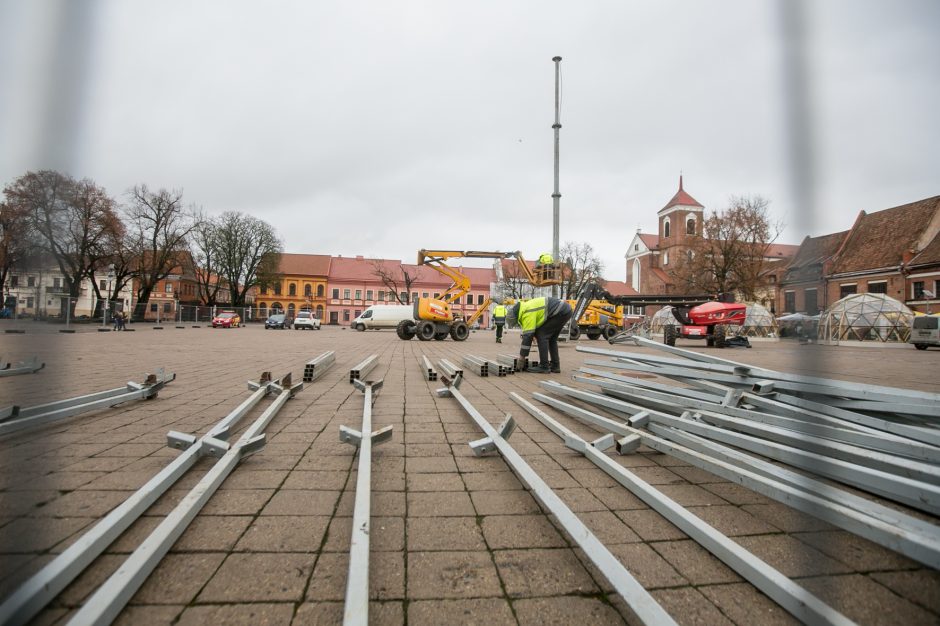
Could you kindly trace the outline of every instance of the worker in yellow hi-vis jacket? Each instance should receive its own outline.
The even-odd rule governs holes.
[[[493,313],[493,319],[496,330],[496,343],[502,343],[502,338],[503,328],[506,321],[507,311],[507,306],[500,304],[495,307]]]
[[[551,297],[540,297],[515,304],[509,311],[509,319],[519,325],[522,331],[522,338],[520,353],[524,363],[528,363],[528,358],[533,338],[537,341],[539,352],[539,364],[527,370],[538,373],[560,373],[560,361],[558,351],[558,338],[564,326],[572,315],[572,308],[566,301]]]

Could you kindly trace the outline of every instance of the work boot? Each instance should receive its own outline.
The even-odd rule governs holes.
[[[561,372],[560,368],[560,364],[554,363],[550,363],[549,365],[549,369],[551,373],[559,373]]]
[[[534,373],[549,373],[550,370],[548,366],[540,364],[535,366],[530,367],[527,371]]]

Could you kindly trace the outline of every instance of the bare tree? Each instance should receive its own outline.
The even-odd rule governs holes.
[[[266,222],[257,218],[236,212],[226,212],[217,219],[214,236],[216,248],[217,266],[229,289],[233,306],[244,306],[247,293],[261,281],[269,282],[270,276],[277,273],[283,246],[273,227]]]
[[[133,273],[138,281],[137,294],[138,305],[146,304],[158,282],[169,276],[180,263],[179,255],[186,249],[188,235],[193,227],[193,221],[182,205],[182,192],[162,189],[156,192],[151,192],[145,184],[140,184],[129,190],[130,204],[126,210],[130,247],[133,252]]]
[[[200,211],[196,214],[194,227],[190,235],[190,250],[192,257],[200,302],[209,306],[216,305],[223,283],[220,273],[219,260],[220,247],[219,242],[219,221],[209,217]]]
[[[499,301],[510,300],[515,300],[534,297],[537,289],[531,285],[525,273],[521,268],[518,261],[514,260],[508,263],[503,263],[502,268],[502,276],[496,286]]]
[[[772,220],[768,212],[769,201],[759,196],[747,197],[731,197],[728,208],[711,214],[704,220],[702,236],[694,238],[685,252],[674,262],[671,274],[676,282],[677,293],[736,293],[745,300],[753,300],[761,287],[761,276],[767,267],[766,257],[770,246],[782,230],[782,225]]]
[[[29,172],[4,189],[7,201],[27,216],[29,228],[37,234],[39,245],[52,256],[64,278],[70,301],[70,309],[74,311],[75,302],[80,294],[82,279],[93,276],[95,265],[109,253],[108,244],[120,233],[122,226],[115,209],[114,201],[103,190],[87,178],[79,181],[55,171],[45,170],[37,172]],[[93,284],[96,294],[99,289]]]
[[[564,299],[576,299],[585,285],[599,280],[604,268],[603,263],[589,243],[566,242],[560,251],[561,271],[562,275],[561,294]]]
[[[383,284],[400,304],[409,304],[412,285],[416,280],[417,276],[417,272],[409,273],[404,265],[400,265],[397,271],[391,270],[380,260],[377,259],[372,261],[373,273]]]
[[[24,207],[6,202],[0,202],[0,295],[2,297],[10,270],[30,264],[35,258],[38,252],[34,235],[29,226],[28,214]]]

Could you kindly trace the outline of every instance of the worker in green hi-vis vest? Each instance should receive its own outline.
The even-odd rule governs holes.
[[[528,358],[533,338],[537,341],[539,353],[539,364],[527,370],[538,373],[560,373],[560,361],[558,351],[558,337],[573,313],[571,307],[566,301],[551,297],[539,297],[515,304],[509,311],[510,322],[518,324],[522,331],[522,340],[520,352],[524,364],[528,363]]]
[[[507,309],[505,305],[501,304],[495,307],[493,313],[493,318],[496,330],[496,343],[502,343],[502,338],[503,328],[506,321]]]

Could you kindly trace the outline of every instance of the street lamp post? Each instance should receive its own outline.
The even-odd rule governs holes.
[[[107,324],[107,316],[109,311],[110,301],[110,289],[115,278],[114,269],[114,265],[110,263],[107,278],[107,284],[106,295],[104,303],[102,318],[102,328],[106,328]]]

